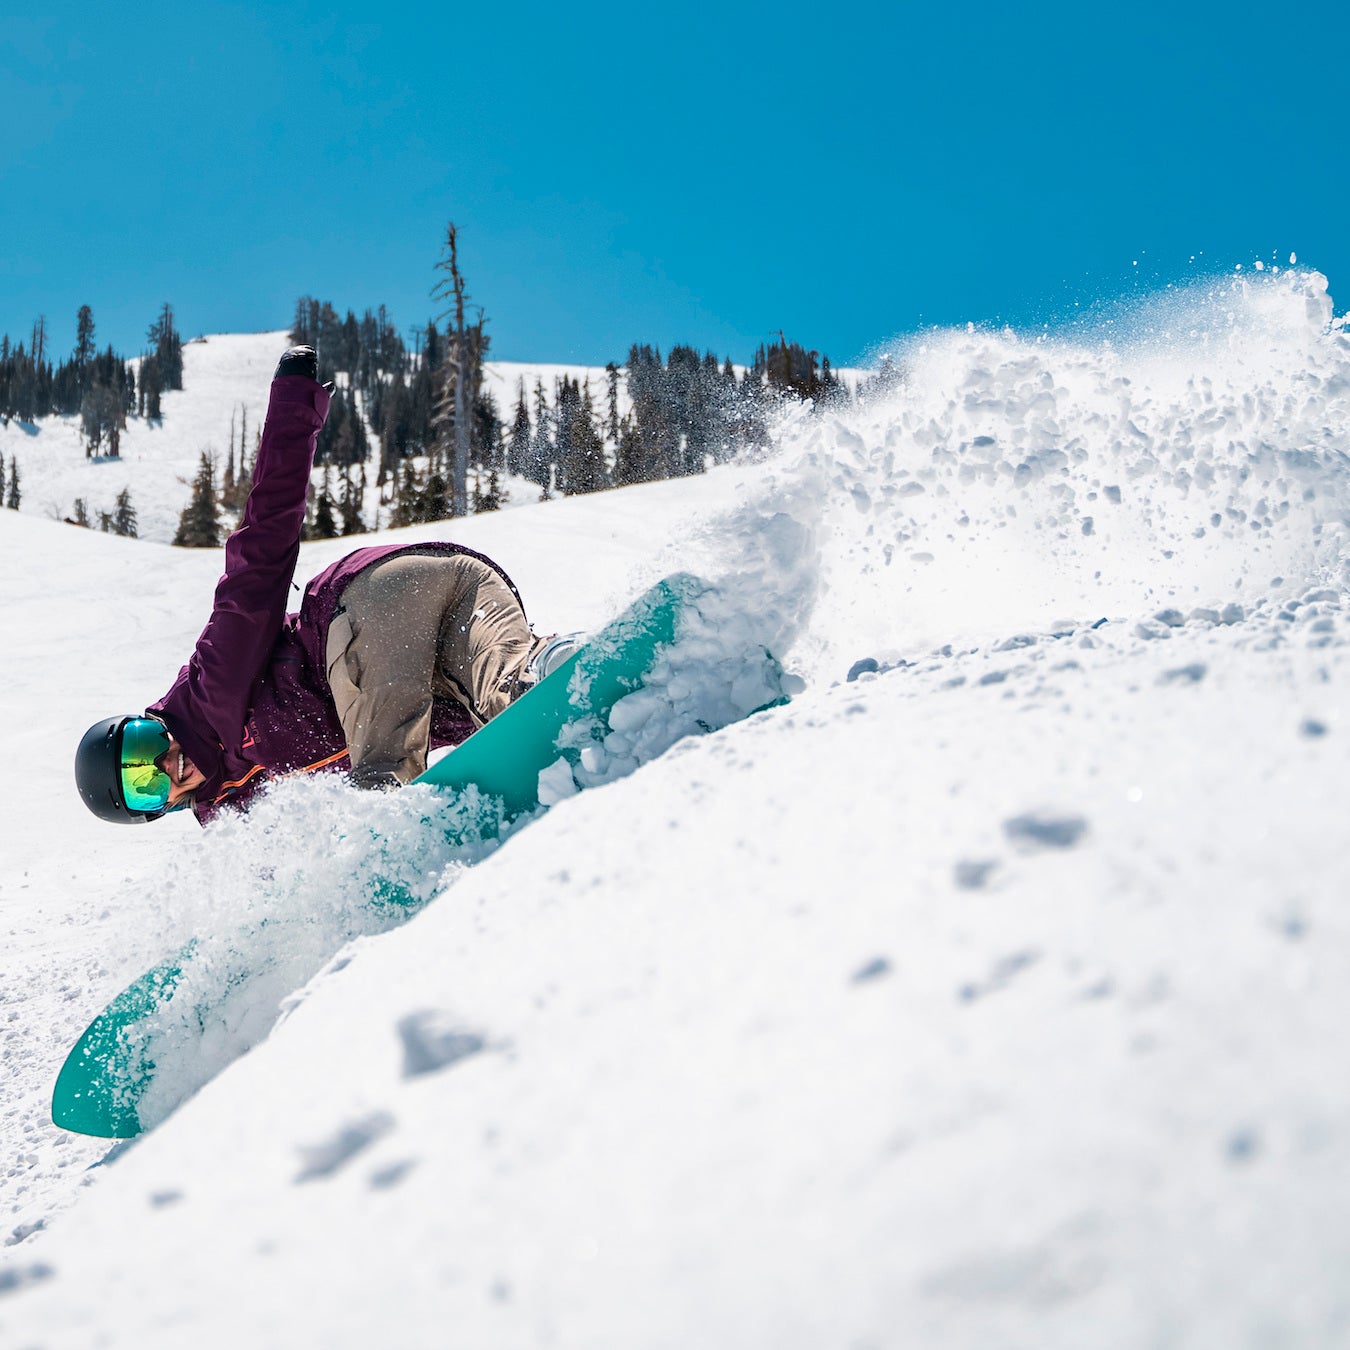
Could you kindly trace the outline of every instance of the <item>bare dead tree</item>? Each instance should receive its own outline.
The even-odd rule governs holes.
[[[435,411],[436,451],[450,470],[452,517],[468,514],[468,474],[472,410],[476,393],[484,319],[480,308],[477,323],[471,327],[466,322],[467,295],[457,256],[457,226],[452,222],[447,225],[444,254],[436,266],[443,276],[433,289],[432,297],[448,305],[436,318],[447,321],[447,353],[441,369],[439,397]]]

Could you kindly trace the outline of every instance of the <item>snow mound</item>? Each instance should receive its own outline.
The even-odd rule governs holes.
[[[1160,303],[1173,337],[1103,346],[1023,340],[1014,334],[951,333],[916,344],[904,388],[883,402],[821,421],[803,407],[787,411],[777,428],[779,458],[747,476],[738,505],[707,520],[657,558],[652,572],[693,564],[706,583],[642,688],[617,703],[606,729],[576,723],[559,747],[574,752],[541,775],[544,806],[632,773],[687,737],[709,734],[808,686],[905,664],[931,646],[972,640],[991,650],[1035,645],[1037,633],[1085,631],[1103,615],[1132,616],[1144,637],[1187,621],[1235,622],[1272,595],[1303,596],[1303,622],[1316,617],[1307,594],[1344,581],[1350,477],[1340,391],[1350,387],[1350,341],[1332,322],[1324,277],[1295,271]],[[151,1042],[201,1039],[201,1007],[223,1010],[182,1073],[162,1076],[144,1107],[151,1124],[268,1032],[287,993],[312,979],[347,942],[401,922],[499,844],[472,842],[426,790],[356,802],[339,784],[322,780],[279,784],[253,814],[210,833],[201,850],[177,859],[170,894],[209,897],[209,903],[176,910],[165,929],[202,943],[169,1007],[142,1029]],[[405,898],[403,907],[367,904],[382,887]],[[240,986],[240,969],[265,973]]]
[[[364,798],[327,779],[278,784],[249,817],[189,842],[173,822],[108,849],[56,863],[21,840],[21,874],[0,859],[12,946],[32,964],[0,981],[7,1051],[25,1094],[6,1109],[11,1223],[0,1331],[20,1343],[444,1343],[446,1326],[471,1345],[1080,1346],[1336,1345],[1345,1339],[1350,1147],[1339,1035],[1347,1014],[1344,811],[1350,780],[1350,573],[1347,569],[1350,352],[1320,275],[1295,269],[1166,294],[1099,334],[929,333],[906,347],[900,389],[844,412],[786,411],[766,463],[463,522],[458,538],[504,562],[547,626],[595,630],[660,575],[693,572],[707,585],[649,682],[556,786],[555,806],[499,844],[453,841],[425,822],[446,808],[415,792]],[[206,1072],[255,1044],[128,1151],[53,1136],[39,1100],[74,1033],[138,967],[195,936],[202,947],[200,998],[229,995],[231,952],[252,943],[267,977],[202,1052]],[[50,706],[96,677],[123,694],[136,674],[126,618],[87,604],[86,559],[135,570],[123,540],[63,557],[0,519],[0,542],[55,580],[18,588],[23,643],[1,700],[32,778],[0,786],[11,819],[58,781],[42,747],[72,736]],[[144,614],[200,613],[208,577],[170,554]],[[794,699],[741,721],[782,668]],[[148,621],[143,641],[167,664],[185,636]],[[387,877],[413,901],[397,912],[364,903]],[[305,547],[309,572],[337,556],[329,544]]]

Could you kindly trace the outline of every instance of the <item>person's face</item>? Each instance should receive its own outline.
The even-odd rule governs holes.
[[[178,805],[205,781],[205,775],[192,763],[177,740],[171,738],[169,748],[156,760],[156,764],[168,774],[172,785],[168,803],[170,808]]]

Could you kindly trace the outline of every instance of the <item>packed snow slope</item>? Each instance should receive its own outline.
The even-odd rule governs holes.
[[[512,572],[540,629],[597,627],[659,574],[690,569],[721,586],[587,769],[594,786],[473,857],[440,843],[429,793],[359,796],[334,779],[285,782],[245,820],[199,835],[187,820],[121,832],[85,816],[68,784],[70,748],[97,714],[141,705],[167,685],[205,616],[219,560],[0,512],[7,678],[0,694],[8,772],[0,781],[5,1170],[0,1339],[6,1346],[219,1346],[1332,1347],[1350,1342],[1350,1091],[1341,1048],[1350,1005],[1347,521],[1350,516],[1350,345],[1318,275],[1294,270],[1169,296],[1141,312],[1133,340],[1038,341],[982,332],[930,334],[906,354],[908,381],[892,398],[834,418],[789,415],[768,463],[444,526]],[[223,942],[246,930],[292,981],[200,1051],[213,1077],[136,1144],[115,1148],[54,1130],[44,1100],[66,1048],[121,985],[190,934]],[[761,645],[800,681],[793,702],[708,734],[683,735],[736,694]],[[361,903],[363,877],[390,867],[423,882],[429,904],[386,932]],[[302,550],[303,576],[342,552],[333,541]]]

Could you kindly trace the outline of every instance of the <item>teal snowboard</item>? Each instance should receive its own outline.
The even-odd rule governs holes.
[[[576,764],[581,752],[564,733],[589,725],[589,735],[598,739],[607,734],[609,713],[620,699],[640,688],[660,649],[675,639],[682,609],[709,588],[689,574],[677,574],[659,583],[546,679],[426,771],[417,781],[457,794],[471,788],[493,809],[470,814],[479,838],[539,809],[539,774],[563,757]],[[53,1123],[70,1131],[106,1138],[128,1138],[143,1132],[138,1108],[154,1080],[156,1068],[142,1024],[170,1002],[197,945],[191,942],[174,956],[147,972],[114,999],[78,1040],[62,1067],[53,1091]],[[766,682],[773,695],[762,707],[786,701],[779,688],[781,671],[771,655],[763,653]],[[378,886],[367,902],[387,907],[408,902],[396,886]],[[237,982],[249,978],[245,967]]]

